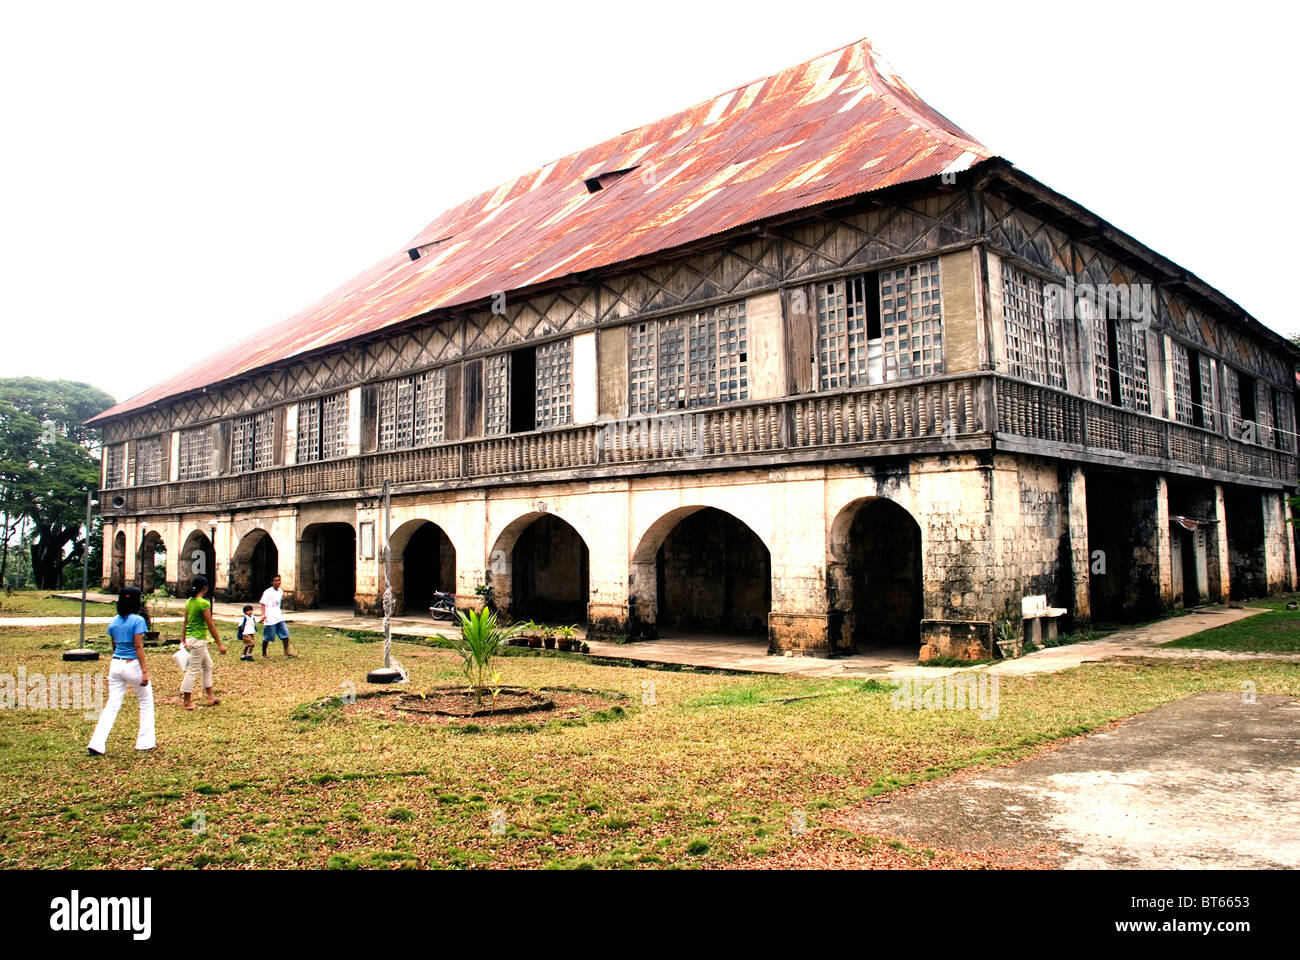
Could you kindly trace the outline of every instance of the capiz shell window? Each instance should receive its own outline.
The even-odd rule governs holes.
[[[201,479],[213,475],[215,446],[213,442],[213,429],[209,426],[181,431],[178,445],[178,478],[183,481]]]
[[[884,378],[888,381],[944,372],[942,315],[939,262],[937,258],[907,265],[880,274],[881,317],[883,348]]]
[[[152,485],[164,482],[164,458],[162,436],[153,436],[138,441],[136,447],[136,485]]]
[[[748,335],[745,303],[740,302],[720,306],[714,309],[658,320],[634,324],[629,332],[629,410],[635,413],[665,412],[747,400],[749,395],[748,370]]]
[[[105,469],[105,487],[111,489],[125,486],[125,444],[114,444],[107,447],[105,455],[106,460]]]
[[[232,474],[267,468],[273,464],[275,423],[273,410],[237,418],[232,425],[231,437],[230,468]]]
[[[1058,319],[1052,316],[1046,306],[1041,279],[1004,262],[1001,266],[1003,316],[1007,373],[1038,383],[1060,388],[1066,387],[1060,326]]]
[[[442,442],[445,438],[446,389],[444,368],[380,384],[378,395],[378,445],[381,450],[403,449]]]
[[[349,396],[346,391],[325,397],[301,402],[299,406],[297,436],[297,461],[301,463],[345,457],[347,450],[349,403]]]

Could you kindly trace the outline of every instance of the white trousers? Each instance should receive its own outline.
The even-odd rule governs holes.
[[[108,680],[108,700],[97,722],[89,747],[99,753],[105,753],[108,737],[123,703],[127,686],[133,690],[139,702],[140,714],[136,750],[152,749],[156,745],[155,734],[155,715],[152,678],[149,685],[141,685],[141,666],[137,660],[115,659],[111,661]]]

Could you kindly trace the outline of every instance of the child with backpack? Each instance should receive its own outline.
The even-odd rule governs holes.
[[[237,639],[243,642],[243,650],[240,661],[253,661],[254,639],[256,632],[257,619],[253,614],[253,606],[249,604],[243,607],[243,615],[237,627]]]

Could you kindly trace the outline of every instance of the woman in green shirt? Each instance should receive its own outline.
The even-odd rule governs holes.
[[[208,699],[208,706],[215,706],[220,702],[213,694],[213,662],[207,648],[207,635],[216,641],[220,653],[225,654],[226,648],[215,627],[212,616],[210,601],[206,599],[208,582],[205,576],[196,576],[191,583],[191,595],[186,604],[186,625],[185,644],[190,654],[189,663],[180,688],[183,695],[183,705],[186,710],[196,709],[192,699],[195,682],[201,672],[203,689]]]

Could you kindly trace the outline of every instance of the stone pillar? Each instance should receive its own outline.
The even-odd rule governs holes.
[[[1068,525],[1070,568],[1069,574],[1073,584],[1072,616],[1076,625],[1088,623],[1091,619],[1090,566],[1091,560],[1089,551],[1086,477],[1082,467],[1070,466],[1067,479]]]
[[[1174,602],[1173,561],[1172,555],[1173,547],[1167,479],[1162,475],[1155,477],[1153,506],[1155,531],[1155,554],[1159,601],[1162,609],[1172,608]]]
[[[653,640],[658,638],[658,598],[656,565],[654,561],[639,561],[633,560],[630,565],[629,584],[628,635],[631,640]]]
[[[1225,604],[1230,598],[1230,569],[1228,549],[1228,533],[1224,491],[1222,485],[1214,485],[1211,505],[1213,510],[1212,517],[1216,522],[1207,530],[1207,566],[1209,581],[1209,595],[1211,600]]]
[[[771,567],[771,609],[768,619],[769,654],[781,654],[791,651],[798,655],[825,657],[831,656],[829,604],[826,576],[831,517],[827,517],[825,473],[817,468],[791,468],[784,473],[778,495],[771,507],[785,514],[781,521],[772,525],[767,536]]]
[[[1269,491],[1262,496],[1265,546],[1265,563],[1268,592],[1273,594],[1294,590],[1294,542],[1290,527],[1286,520],[1288,510],[1284,494],[1279,491]]]

